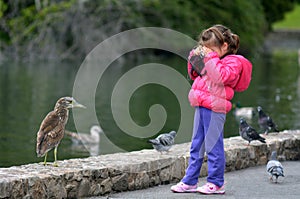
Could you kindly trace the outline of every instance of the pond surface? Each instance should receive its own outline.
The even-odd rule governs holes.
[[[182,79],[186,79],[186,61],[178,57],[169,56],[140,58],[136,60],[126,61],[126,58],[115,62],[105,72],[99,81],[95,97],[95,108],[99,122],[86,117],[82,132],[89,133],[90,126],[99,123],[104,130],[100,144],[91,147],[74,145],[66,135],[58,148],[58,160],[85,157],[92,155],[112,153],[120,151],[127,151],[138,150],[152,147],[146,141],[151,137],[155,137],[160,133],[180,129],[180,134],[176,138],[176,143],[188,142],[191,138],[193,112],[191,108],[187,112],[182,110],[188,103],[186,95],[188,91],[187,82],[182,84]],[[36,136],[40,123],[48,112],[52,110],[57,99],[63,96],[71,96],[73,92],[73,86],[80,63],[66,63],[62,62],[44,63],[23,63],[7,62],[0,65],[0,158],[0,167],[5,167],[43,161],[43,158],[37,158],[35,152]],[[280,129],[300,129],[300,78],[296,52],[278,52],[268,56],[264,55],[250,59],[253,64],[253,78],[249,89],[245,92],[236,94],[233,100],[234,104],[238,102],[245,107],[253,107],[262,106],[265,111],[269,113]],[[117,98],[122,95],[126,95],[127,90],[123,89],[124,93],[112,92],[116,86],[124,88],[122,84],[118,82],[124,74],[137,66],[148,63],[159,63],[172,68],[175,73],[170,72],[171,82],[164,84],[162,80],[157,80],[163,72],[154,68],[157,73],[156,80],[137,87],[128,100],[129,106],[126,100],[114,100],[113,97]],[[231,111],[227,116],[225,128],[225,137],[238,136],[238,122]],[[75,132],[76,128],[71,109],[69,120],[65,129]],[[136,80],[146,79],[152,76],[148,71],[142,71],[136,76]],[[258,128],[256,114],[251,121],[253,127]],[[53,151],[49,151],[48,161],[53,161]],[[76,110],[76,113],[84,115],[88,110]],[[129,108],[129,117],[121,113]],[[121,115],[121,119],[115,116],[116,112]],[[188,122],[183,123],[183,115]],[[179,78],[176,73],[182,74]],[[149,132],[143,128],[154,131]]]

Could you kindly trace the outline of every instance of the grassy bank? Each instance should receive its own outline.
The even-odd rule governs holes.
[[[300,15],[300,4],[297,4],[293,10],[289,12],[288,12],[284,15],[284,19],[273,24],[273,28],[274,30],[279,29],[283,29],[300,30],[300,21],[299,23]]]

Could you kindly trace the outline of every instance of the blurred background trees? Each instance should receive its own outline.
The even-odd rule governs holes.
[[[170,28],[186,34],[196,39],[201,30],[215,24],[220,23],[229,27],[241,37],[241,53],[249,53],[260,46],[265,34],[270,31],[273,23],[283,18],[285,12],[292,10],[299,0],[254,0],[250,1],[238,0],[227,0],[222,2],[218,0],[164,0],[126,0],[122,1],[116,0],[0,0],[0,57],[12,57],[18,59],[34,60],[39,59],[83,59],[85,55],[99,43],[105,39],[113,35],[122,31],[138,27],[144,27],[153,26],[165,28]]]

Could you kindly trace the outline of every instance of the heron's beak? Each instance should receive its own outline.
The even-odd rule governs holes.
[[[75,108],[73,107],[83,108],[87,108],[85,106],[81,104],[74,100],[72,103],[72,107]]]

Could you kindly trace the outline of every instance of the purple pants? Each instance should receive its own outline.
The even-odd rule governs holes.
[[[194,119],[193,135],[191,143],[189,164],[182,182],[188,185],[194,185],[198,183],[198,178],[200,174],[200,170],[202,165],[204,156],[204,152],[206,152],[208,159],[207,163],[208,165],[208,174],[207,181],[221,187],[224,183],[225,157],[223,139],[224,124],[226,119],[226,114],[222,113],[217,113],[203,107],[196,107]]]

